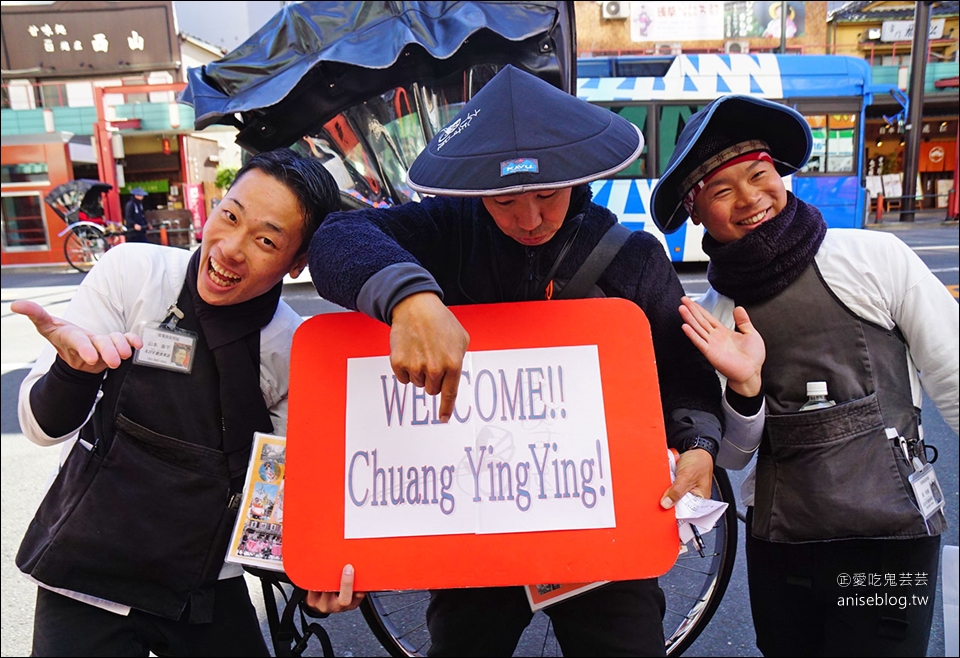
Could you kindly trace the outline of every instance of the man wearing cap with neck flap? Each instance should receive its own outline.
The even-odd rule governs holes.
[[[464,106],[455,119],[436,135],[408,172],[409,187],[433,197],[394,208],[332,214],[310,245],[309,265],[321,296],[391,324],[391,365],[401,383],[411,382],[441,396],[440,419],[446,423],[453,409],[469,336],[445,305],[545,300],[556,297],[618,218],[592,202],[588,182],[613,174],[636,160],[643,148],[643,137],[633,125],[606,109],[593,106],[511,66],[506,66]],[[717,378],[710,365],[684,337],[676,309],[684,292],[662,246],[652,235],[633,231],[587,296],[625,297],[641,307],[651,324],[669,444],[682,452],[675,484],[665,493],[662,503],[667,508],[688,491],[710,494],[713,456],[721,435],[721,396]],[[662,623],[664,599],[655,579],[614,583],[547,608],[566,655],[663,655]],[[521,587],[434,591],[427,613],[433,655],[511,655],[532,614]]]
[[[690,117],[664,174],[651,194],[655,221],[666,234],[675,230],[689,217],[706,228],[703,248],[711,258],[707,275],[712,287],[698,303],[683,299],[684,330],[722,374],[750,380],[762,396],[726,395],[743,414],[766,407],[765,429],[757,445],[724,439],[716,463],[727,468],[744,468],[756,450],[758,464],[742,486],[748,525],[746,549],[751,602],[758,647],[765,655],[925,655],[928,644],[938,566],[939,536],[946,526],[933,482],[912,484],[920,474],[930,478],[918,415],[925,390],[955,433],[958,428],[958,304],[906,244],[891,234],[855,229],[828,229],[819,211],[786,190],[781,176],[801,170],[810,155],[813,137],[805,119],[790,107],[747,96],[726,96]],[[807,382],[825,382],[833,406],[801,411],[807,400]]]

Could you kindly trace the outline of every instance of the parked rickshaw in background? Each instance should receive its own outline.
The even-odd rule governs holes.
[[[101,195],[112,189],[112,185],[91,179],[74,179],[53,189],[45,197],[45,201],[67,225],[58,235],[64,238],[64,254],[67,261],[71,266],[81,272],[87,272],[110,247],[120,242],[124,230],[122,225],[106,222]]]
[[[301,2],[287,5],[247,41],[217,61],[192,71],[180,101],[194,106],[197,130],[218,123],[238,128],[237,143],[250,154],[284,146],[322,160],[339,185],[344,209],[391,206],[420,199],[405,183],[405,171],[438,130],[442,130],[468,100],[507,63],[537,76],[572,94],[576,87],[576,40],[573,2]],[[683,545],[677,565],[660,580],[668,601],[664,627],[668,654],[678,655],[694,641],[718,606],[729,579],[736,550],[736,521],[732,490],[724,471],[716,470],[713,497],[732,502],[728,512],[705,538],[704,552]],[[425,620],[428,592],[373,592],[361,607],[372,630],[392,655],[422,655],[430,645]],[[547,617],[539,612],[517,648],[526,655],[560,653]],[[261,571],[277,656],[303,646],[303,632],[277,631],[278,611],[270,609],[276,578]]]

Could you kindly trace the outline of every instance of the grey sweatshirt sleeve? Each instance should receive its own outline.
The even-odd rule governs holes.
[[[432,292],[443,298],[442,290],[432,275],[424,268],[414,263],[397,263],[388,266],[371,276],[363,285],[357,297],[357,309],[369,316],[390,325],[394,306],[410,295],[421,292]]]

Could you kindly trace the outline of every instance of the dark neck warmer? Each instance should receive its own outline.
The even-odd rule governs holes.
[[[214,357],[219,376],[221,411],[223,418],[223,450],[227,455],[231,476],[246,471],[254,431],[273,432],[273,425],[260,388],[260,330],[272,320],[280,299],[282,282],[258,297],[235,305],[215,306],[206,303],[197,292],[197,283],[201,249],[196,249],[188,264],[185,288],[192,298],[194,310],[205,340]]]
[[[787,204],[781,213],[740,239],[726,244],[719,243],[708,234],[704,235],[702,244],[705,252],[710,258],[707,272],[708,280],[714,289],[741,304],[761,301],[782,291],[795,280],[813,261],[826,233],[827,227],[818,209],[801,201],[788,191]]]

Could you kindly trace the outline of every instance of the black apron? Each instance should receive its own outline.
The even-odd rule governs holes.
[[[214,587],[222,567],[238,506],[242,478],[231,479],[222,444],[222,423],[218,372],[184,285],[177,304],[185,315],[178,326],[199,333],[191,375],[133,364],[130,359],[106,376],[102,398],[79,437],[92,448],[76,443],[30,524],[15,561],[20,570],[47,585],[88,594],[166,618],[201,623],[212,621]]]
[[[915,471],[896,440],[887,439],[886,428],[893,428],[906,439],[912,455],[927,463],[919,429],[920,411],[913,405],[904,339],[898,329],[886,330],[855,315],[831,292],[813,262],[787,289],[761,302],[745,305],[753,324],[765,340],[767,355],[762,372],[767,410],[764,435],[758,451],[753,536],[772,542],[798,543],[856,538],[901,538],[927,536],[927,529],[907,478]],[[807,381],[827,381],[829,396],[837,405],[825,409],[798,412],[806,400]],[[940,534],[946,523],[941,511],[929,520],[931,534]]]

